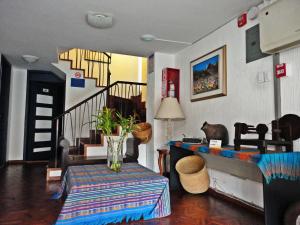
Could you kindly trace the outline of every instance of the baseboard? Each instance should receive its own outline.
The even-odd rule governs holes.
[[[261,216],[264,216],[264,210],[261,208],[257,206],[251,204],[247,202],[240,199],[236,198],[232,196],[226,195],[225,193],[214,190],[216,189],[209,188],[208,191],[209,194],[217,198],[222,199],[226,201],[230,202],[238,206],[245,208],[245,209]]]
[[[24,160],[10,160],[5,163],[8,165],[15,165],[24,164]]]
[[[17,160],[10,160],[5,164],[9,165],[13,165],[28,164],[48,164],[48,161],[33,161]]]

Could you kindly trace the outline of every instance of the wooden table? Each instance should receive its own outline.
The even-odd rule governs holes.
[[[169,150],[167,149],[157,149],[157,150],[159,153],[158,163],[160,172],[160,175],[165,175],[167,171],[166,160],[167,155],[169,154]]]
[[[122,166],[121,172],[117,173],[112,171],[105,165],[92,165],[70,166],[65,175],[62,190],[65,190],[67,197],[61,212],[56,223],[57,225],[76,224],[81,222],[95,224],[105,224],[122,222],[124,220],[137,220],[141,218],[148,219],[159,218],[167,216],[171,214],[168,179],[155,173],[152,171],[136,163],[127,163]]]

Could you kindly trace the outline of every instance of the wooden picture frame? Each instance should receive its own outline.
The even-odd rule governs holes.
[[[226,45],[221,47],[190,62],[190,98],[192,102],[195,101],[203,100],[217,97],[226,96],[227,94],[227,59],[226,55],[227,55]]]

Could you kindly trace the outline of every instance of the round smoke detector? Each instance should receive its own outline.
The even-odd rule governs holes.
[[[113,25],[113,17],[111,14],[107,13],[102,13],[89,11],[87,14],[87,23],[91,26],[97,28],[103,29],[112,27]]]
[[[31,64],[37,62],[39,59],[39,57],[31,55],[22,55],[22,59],[29,64]]]
[[[248,11],[248,18],[251,20],[253,20],[257,18],[259,14],[259,8],[256,6],[251,7]]]
[[[150,34],[145,34],[143,35],[139,38],[143,41],[149,42],[157,39],[154,35]]]

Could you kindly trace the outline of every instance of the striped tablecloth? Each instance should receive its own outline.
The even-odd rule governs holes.
[[[66,191],[67,196],[64,205],[56,223],[57,225],[66,224],[79,224],[100,225],[120,222],[123,220],[130,221],[128,220],[150,219],[164,217],[170,215],[171,211],[170,206],[170,197],[169,192],[168,179],[159,175],[136,163],[123,164],[121,173],[115,173],[108,169],[106,165],[93,165],[73,166],[69,167],[64,177],[62,185],[62,191]]]
[[[180,141],[170,141],[169,145],[192,151],[210,154],[228,158],[232,158],[244,161],[255,163],[259,167],[265,178],[267,183],[270,183],[272,180],[277,179],[296,180],[300,180],[300,152],[291,152],[264,154],[260,154],[260,151],[258,149],[248,148],[243,148],[239,151],[234,150],[234,146],[225,146],[220,149],[210,149],[207,145],[199,144],[184,143]]]
[[[180,141],[171,141],[170,140],[169,145],[173,146],[192,151],[197,151],[203,153],[211,154],[223,157],[229,158],[233,158],[238,159],[244,161],[252,162],[256,163],[258,159],[257,159],[261,152],[257,149],[251,148],[246,148],[242,147],[240,151],[238,151],[234,150],[234,146],[225,146],[220,149],[213,149],[208,147],[207,145],[199,144],[184,143]]]
[[[300,180],[300,152],[289,152],[287,153],[265,154],[263,154],[259,155],[259,160],[258,158],[257,166],[259,167],[263,174],[265,178],[267,183],[270,183],[272,180],[277,179],[284,179],[293,181],[298,180]]]

